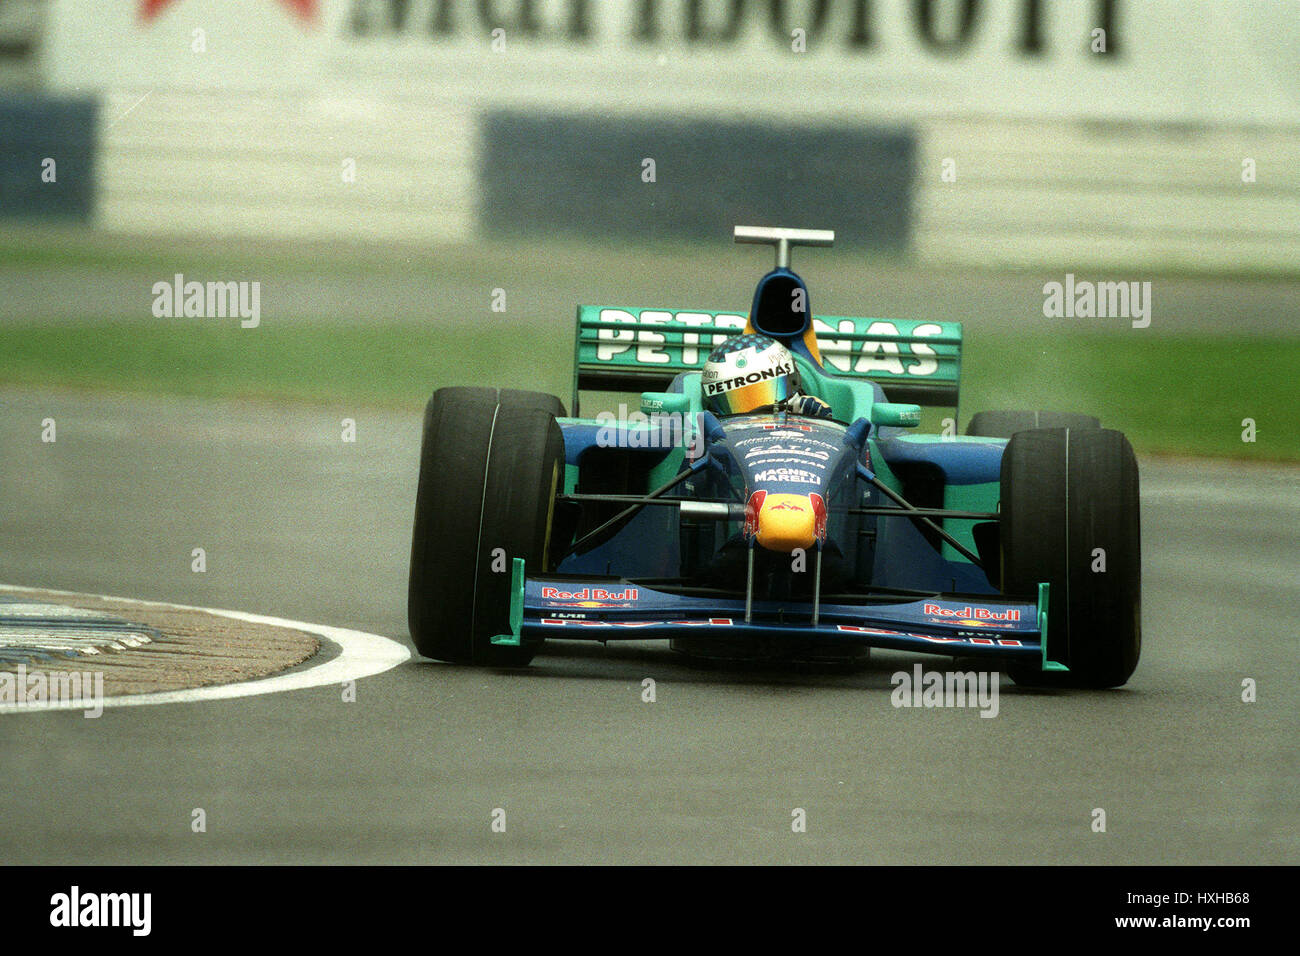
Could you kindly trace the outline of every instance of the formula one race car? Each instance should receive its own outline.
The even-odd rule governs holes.
[[[915,434],[923,405],[957,407],[962,337],[959,323],[811,316],[805,282],[789,268],[792,245],[830,245],[833,232],[737,226],[736,240],[776,245],[777,266],[760,279],[749,313],[584,306],[578,307],[572,418],[554,396],[499,388],[442,388],[430,400],[425,417],[410,573],[409,624],[419,652],[444,661],[494,666],[526,666],[546,638],[599,640],[665,638],[676,651],[704,660],[855,661],[874,647],[984,660],[1027,685],[1110,687],[1125,684],[1138,663],[1141,636],[1138,472],[1127,438],[1084,415],[1037,412],[986,412],[974,415],[966,434]],[[593,397],[605,405],[593,417],[578,417]]]

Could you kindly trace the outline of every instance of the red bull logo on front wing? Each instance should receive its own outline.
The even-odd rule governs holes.
[[[629,602],[638,600],[638,588],[630,587],[616,591],[603,588],[589,587],[574,591],[568,591],[552,587],[543,587],[542,596],[543,600],[573,602],[575,606],[597,606],[596,602]]]
[[[951,608],[936,604],[926,603],[923,608],[924,614],[946,619],[954,619],[964,624],[978,624],[982,622],[1019,622],[1021,618],[1021,610],[1013,608],[1001,611],[975,606],[967,606],[960,608]]]

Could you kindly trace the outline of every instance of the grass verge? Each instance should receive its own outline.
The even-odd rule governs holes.
[[[573,342],[553,324],[506,323],[444,328],[403,325],[284,325],[251,329],[203,321],[166,324],[0,325],[0,384],[334,404],[419,408],[435,388],[447,385],[490,384],[547,391],[569,400]],[[1126,433],[1140,452],[1267,460],[1300,460],[1300,432],[1292,426],[1300,377],[1300,340],[1209,336],[1109,335],[1023,335],[981,333],[968,339],[963,368],[962,423],[982,408],[1037,408],[1091,413]],[[1255,422],[1256,441],[1242,441],[1245,418]]]

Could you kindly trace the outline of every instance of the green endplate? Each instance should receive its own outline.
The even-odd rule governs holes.
[[[1049,584],[1044,582],[1038,585],[1038,625],[1040,632],[1040,644],[1042,656],[1042,671],[1047,672],[1053,671],[1066,672],[1070,669],[1064,664],[1048,659],[1048,628]]]
[[[512,564],[512,588],[509,619],[511,633],[492,637],[490,642],[494,645],[521,646],[521,630],[525,590],[525,561],[521,558],[514,558]]]

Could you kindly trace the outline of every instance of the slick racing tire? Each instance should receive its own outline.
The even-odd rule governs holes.
[[[1137,667],[1141,646],[1139,479],[1134,452],[1122,432],[1096,428],[1051,428],[1017,432],[1008,442],[1001,464],[1001,537],[1004,593],[1033,599],[1041,582],[1049,583],[1047,633],[1048,658],[1066,663],[1069,672],[1044,672],[1038,665],[1014,667],[1009,673],[1018,684],[1037,686],[1113,687],[1123,685]]]
[[[966,435],[1010,439],[1017,432],[1039,428],[1063,428],[1080,429],[1101,427],[1098,418],[1081,414],[1046,411],[1020,411],[998,410],[977,412],[967,425]]]
[[[565,413],[557,398],[537,393],[504,389],[457,387],[437,390],[426,407],[412,542],[408,604],[409,631],[421,655],[449,662],[502,667],[527,666],[541,643],[526,641],[520,646],[492,644],[492,636],[509,634],[513,559],[522,557],[529,574],[548,570],[549,537],[555,497],[564,476],[563,438],[555,418]]]

